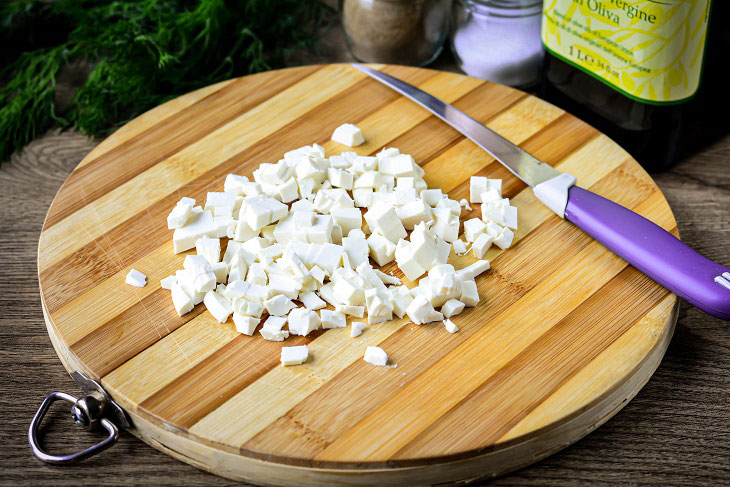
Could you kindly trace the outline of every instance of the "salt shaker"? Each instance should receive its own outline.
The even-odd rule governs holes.
[[[451,46],[458,65],[467,75],[517,87],[527,87],[536,84],[539,80],[543,55],[543,49],[540,36],[542,4],[542,0],[455,0],[452,12]]]
[[[349,50],[358,61],[423,66],[433,61],[440,53],[448,33],[451,0],[340,0],[341,20]]]

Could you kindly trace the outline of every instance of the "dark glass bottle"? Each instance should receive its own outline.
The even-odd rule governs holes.
[[[646,103],[626,96],[619,90],[569,63],[547,50],[542,79],[539,89],[540,96],[591,124],[620,144],[649,171],[668,169],[689,152],[727,132],[729,115],[726,110],[730,105],[730,98],[727,94],[723,57],[730,51],[730,36],[721,17],[728,9],[726,2],[715,2],[712,7],[705,44],[704,65],[699,86],[693,97],[681,103],[664,105]]]

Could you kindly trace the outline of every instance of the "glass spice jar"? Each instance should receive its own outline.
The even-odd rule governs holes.
[[[542,0],[456,0],[453,5],[451,39],[451,47],[458,66],[468,75],[516,87],[529,87],[539,82],[543,57],[543,49],[540,35],[542,6]]]
[[[437,58],[448,34],[451,0],[340,0],[341,18],[347,44],[351,53],[358,61],[423,66],[428,64]]]

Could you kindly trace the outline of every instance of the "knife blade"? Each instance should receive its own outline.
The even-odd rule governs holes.
[[[549,165],[542,162],[521,148],[494,131],[485,126],[462,111],[403,81],[363,65],[352,64],[352,66],[388,86],[422,106],[467,137],[501,163],[521,180],[532,187],[558,176],[560,173]]]
[[[730,320],[730,269],[704,257],[659,226],[623,206],[577,186],[575,177],[561,172],[542,162],[505,138],[472,118],[460,110],[401,80],[366,66],[354,64],[352,66],[417,103],[470,139],[532,188],[536,197],[559,216],[571,222],[659,284],[708,313],[721,319]]]

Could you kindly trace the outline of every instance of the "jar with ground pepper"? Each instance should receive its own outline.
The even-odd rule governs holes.
[[[340,0],[341,20],[350,52],[359,61],[423,66],[433,61],[440,53],[448,32],[451,0]]]

